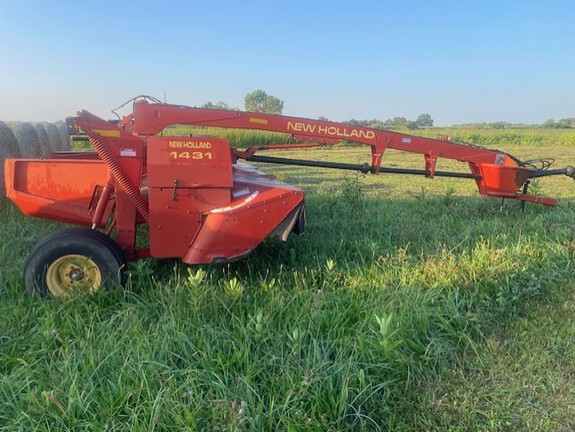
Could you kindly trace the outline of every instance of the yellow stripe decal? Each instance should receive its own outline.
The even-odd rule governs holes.
[[[249,122],[253,123],[266,125],[268,124],[268,120],[259,118],[255,118],[251,117],[249,118]]]
[[[120,137],[120,131],[118,130],[94,130],[92,131],[104,137]]]

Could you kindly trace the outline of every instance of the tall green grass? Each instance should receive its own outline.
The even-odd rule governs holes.
[[[167,128],[161,133],[166,136],[214,136],[223,138],[229,141],[231,146],[243,148],[251,146],[260,146],[268,144],[275,144],[292,143],[296,141],[288,134],[264,131],[236,129],[219,128],[209,127],[196,127],[181,125],[175,125]]]
[[[575,146],[575,130],[571,129],[563,129],[559,130],[536,128],[506,129],[502,130],[492,129],[484,129],[460,127],[453,127],[449,128],[434,128],[417,130],[415,133],[434,138],[437,134],[451,136],[454,141],[487,147],[493,147],[513,145],[517,146],[534,147]]]
[[[367,177],[315,169],[266,167],[312,193],[307,196],[308,227],[305,235],[287,242],[267,241],[246,259],[230,265],[187,268],[174,260],[149,260],[132,264],[126,289],[76,297],[68,301],[40,301],[24,297],[20,273],[25,254],[34,242],[59,225],[25,218],[7,202],[0,203],[3,227],[0,233],[0,253],[3,269],[0,275],[0,426],[8,430],[367,430],[457,429],[459,415],[434,417],[427,391],[430,375],[439,376],[457,365],[469,365],[485,354],[489,339],[573,277],[575,205],[571,179],[551,178],[539,190],[565,197],[557,209],[528,205],[523,213],[518,204],[477,197],[473,182],[388,176]],[[288,154],[349,161],[364,158],[365,149],[342,146]],[[479,418],[464,424],[486,430],[505,429],[505,424],[490,426]],[[398,166],[412,163],[411,156],[392,154],[385,161]],[[573,148],[561,160],[575,156]],[[531,426],[543,430],[544,422]]]

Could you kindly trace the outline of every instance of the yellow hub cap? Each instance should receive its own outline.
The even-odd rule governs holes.
[[[49,292],[55,297],[69,297],[72,292],[84,292],[93,293],[99,289],[102,281],[102,276],[100,270],[93,260],[83,255],[71,254],[60,257],[48,267],[46,274],[46,282]]]

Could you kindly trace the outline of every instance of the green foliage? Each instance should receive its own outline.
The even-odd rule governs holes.
[[[547,129],[570,129],[575,128],[575,118],[564,118],[555,122],[552,118],[539,125],[534,125],[514,124],[504,121],[500,121],[489,123],[476,123],[456,125],[449,128],[450,129],[496,130],[509,129],[518,131],[527,130],[536,130],[540,128]],[[358,120],[354,119],[346,121],[345,123],[357,126],[365,126],[380,129],[407,129],[412,130],[420,128],[428,128],[433,127],[433,118],[428,114],[421,114],[414,120],[410,120],[404,117],[396,117],[383,121],[378,119],[368,120]],[[439,129],[447,129],[445,127]]]
[[[211,136],[224,138],[229,141],[230,145],[237,147],[259,146],[269,144],[295,143],[296,141],[288,134],[263,131],[204,127],[200,127],[181,125],[165,128],[163,134],[169,136]]]
[[[542,124],[543,129],[544,128],[555,128],[556,126],[555,121],[552,119],[550,119],[546,121]]]
[[[559,120],[556,125],[557,128],[574,128],[575,126],[575,118],[565,118]]]
[[[433,121],[432,117],[428,114],[423,114],[419,115],[416,121],[417,126],[420,127],[429,127],[433,126]]]
[[[575,126],[575,118],[564,118],[556,122],[552,119],[545,121],[542,125],[543,128],[554,128],[563,129],[574,128]]]
[[[281,114],[285,103],[277,97],[269,95],[262,90],[255,90],[245,95],[244,99],[246,112],[262,112],[272,114]]]
[[[424,430],[494,430],[573,431],[575,423],[571,410],[573,403],[573,379],[571,375],[575,354],[572,348],[572,342],[575,337],[575,327],[573,320],[575,309],[575,300],[572,283],[565,280],[563,286],[557,288],[545,298],[541,298],[506,328],[495,332],[486,338],[484,347],[478,355],[469,359],[464,366],[455,368],[429,378],[422,389],[426,402],[423,411],[434,411],[434,420],[424,419],[413,428]]]
[[[343,200],[347,203],[353,205],[351,206],[359,205],[364,195],[363,185],[360,180],[360,174],[356,174],[356,175],[345,178],[341,185],[338,189],[339,189]]]
[[[418,123],[415,121],[408,121],[405,127],[410,130],[412,130],[418,128]]]
[[[389,129],[407,129],[411,130],[423,127],[433,126],[433,118],[428,114],[420,114],[416,120],[409,120],[404,117],[397,117],[383,121],[377,119],[369,120],[356,120],[354,119],[346,121],[345,123],[357,126],[361,126],[384,130]]]
[[[9,202],[1,201],[0,259],[5,264],[0,276],[0,429],[11,430],[415,430],[569,430],[572,426],[572,342],[574,335],[572,286],[575,275],[575,209],[571,179],[556,177],[539,181],[538,192],[564,198],[557,209],[528,204],[524,213],[514,201],[500,211],[500,200],[477,197],[473,181],[394,176],[352,176],[322,169],[269,166],[263,168],[307,190],[307,234],[284,243],[268,240],[244,260],[225,266],[187,267],[173,260],[146,260],[132,265],[127,290],[75,297],[68,301],[41,301],[24,297],[20,271],[27,252],[36,241],[60,225],[24,217]],[[344,146],[281,152],[289,157],[358,162],[370,153],[365,147]],[[501,130],[499,142],[491,131],[465,131],[514,154],[532,155],[542,149]],[[560,151],[544,148],[563,165],[575,157],[575,145],[566,145],[561,130],[548,130],[532,142],[563,142]],[[423,162],[420,157],[388,151],[383,163],[400,167]],[[246,145],[271,136],[247,135],[236,138]]]
[[[438,135],[447,135],[451,137],[454,142],[467,143],[492,148],[504,148],[508,146],[527,149],[532,149],[531,153],[536,152],[538,148],[545,147],[549,148],[549,152],[557,153],[550,148],[559,148],[575,145],[575,135],[572,130],[564,129],[548,129],[526,128],[505,129],[458,127],[452,127],[448,128],[435,128],[427,130],[421,129],[412,132],[416,135],[428,136],[434,138]]]
[[[239,110],[236,108],[231,108],[228,104],[221,101],[214,103],[210,101],[208,101],[208,102],[201,106],[201,108],[213,109],[232,110]]]

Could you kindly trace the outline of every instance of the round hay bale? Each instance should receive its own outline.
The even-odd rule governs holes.
[[[0,120],[0,151],[5,154],[10,158],[20,158],[22,157],[20,149],[16,138],[14,134],[8,125]]]
[[[46,131],[44,127],[41,123],[35,123],[34,126],[38,135],[41,151],[41,156],[44,157],[49,157],[50,153],[50,146],[48,136]]]
[[[43,123],[44,128],[48,136],[49,146],[51,152],[56,152],[60,150],[61,144],[61,137],[58,128],[55,124],[51,123]]]
[[[60,150],[63,151],[70,151],[71,149],[70,138],[67,126],[65,123],[61,122],[62,123],[57,123],[58,131],[59,129],[61,139],[61,143]]]
[[[42,155],[39,138],[35,128],[31,123],[23,122],[11,122],[7,125],[10,127],[16,138],[23,158],[40,158]]]
[[[20,150],[15,136],[11,129],[5,123],[0,121],[0,198],[5,197],[4,168],[4,160],[10,158],[20,158],[21,156]]]

